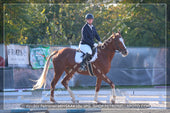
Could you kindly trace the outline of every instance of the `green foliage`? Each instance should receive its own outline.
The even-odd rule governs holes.
[[[117,30],[121,30],[121,32],[125,40],[126,45],[131,46],[145,46],[156,47],[165,46],[165,5],[161,4],[156,4],[142,5],[142,4],[136,7],[136,4],[120,4],[116,5],[112,4],[104,4],[100,3],[96,4],[86,4],[82,2],[78,4],[70,3],[70,0],[63,0],[63,3],[52,4],[57,2],[51,1],[51,3],[48,2],[44,4],[4,4],[5,18],[5,43],[7,44],[11,43],[26,44],[36,44],[59,45],[78,44],[81,38],[81,29],[85,22],[85,15],[90,12],[94,14],[95,18],[94,20],[94,24],[102,40],[106,39],[111,35],[112,31],[117,32]],[[77,0],[79,2],[81,1]]]
[[[166,31],[165,24],[165,9],[164,5],[158,5],[160,4],[155,5],[145,4],[146,5],[141,5],[135,8],[135,9],[132,13],[133,17],[132,15],[130,18],[124,20],[124,22],[126,25],[127,26],[125,30],[126,34],[127,40],[131,40],[131,42],[128,42],[128,45],[139,46],[147,46],[156,47],[165,46],[165,29]]]

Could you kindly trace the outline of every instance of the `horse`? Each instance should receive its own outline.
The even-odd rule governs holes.
[[[69,93],[72,99],[72,102],[75,103],[75,97],[68,85],[69,80],[73,77],[74,73],[76,72],[83,75],[89,75],[89,72],[87,71],[82,71],[78,68],[80,68],[80,63],[76,63],[74,58],[75,58],[76,49],[72,49],[72,48],[67,47],[60,50],[52,52],[47,59],[47,61],[45,64],[44,69],[39,79],[35,81],[37,82],[36,83],[33,87],[34,91],[36,89],[40,89],[44,84],[44,88],[46,84],[46,76],[48,71],[49,63],[50,59],[52,58],[53,65],[54,69],[54,77],[51,83],[51,89],[50,101],[56,103],[55,99],[54,98],[54,92],[55,86],[63,73],[65,71],[66,74],[64,78],[61,82],[62,84]],[[122,37],[120,32],[116,32],[118,33],[112,33],[112,35],[101,44],[103,45],[99,45],[97,46],[98,58],[93,62],[91,62],[93,70],[94,75],[97,77],[96,82],[95,93],[94,98],[94,102],[100,103],[100,101],[98,101],[98,92],[99,92],[102,80],[109,84],[111,87],[112,91],[112,95],[110,101],[110,102],[114,104],[116,99],[115,89],[115,85],[114,84],[106,75],[109,71],[111,67],[111,62],[114,56],[116,51],[120,52],[122,55],[124,57],[128,55],[128,52],[125,45],[123,37]]]

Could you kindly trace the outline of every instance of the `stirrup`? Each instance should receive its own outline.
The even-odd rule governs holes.
[[[81,67],[81,65],[79,69],[81,71],[87,71],[86,66]]]

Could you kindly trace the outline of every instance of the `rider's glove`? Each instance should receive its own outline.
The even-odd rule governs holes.
[[[99,46],[103,44],[102,43],[101,41],[97,42],[99,43]]]
[[[94,43],[94,47],[97,47],[99,45],[96,43]]]

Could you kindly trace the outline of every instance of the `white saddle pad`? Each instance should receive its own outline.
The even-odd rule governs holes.
[[[81,63],[83,59],[83,53],[79,52],[76,52],[75,57],[75,62],[77,63]],[[97,48],[96,51],[94,55],[90,61],[90,62],[94,62],[97,58]]]

